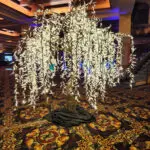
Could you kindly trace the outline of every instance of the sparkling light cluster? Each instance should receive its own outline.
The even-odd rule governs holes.
[[[81,78],[81,69],[83,72],[84,83],[83,85],[85,89],[87,98],[92,107],[96,109],[97,107],[96,103],[96,99],[100,94],[103,100],[106,92],[106,87],[112,87],[119,83],[121,77],[126,70],[131,78],[131,86],[134,78],[131,70],[134,66],[133,55],[134,50],[134,46],[132,43],[131,62],[130,67],[125,70],[121,67],[122,52],[123,42],[122,41],[123,37],[128,35],[116,34],[112,32],[107,28],[97,27],[98,20],[88,18],[86,10],[86,6],[78,6],[80,7],[73,8],[71,12],[64,14],[66,15],[57,14],[53,14],[49,17],[45,16],[46,12],[45,10],[43,17],[37,17],[35,23],[39,25],[39,27],[31,28],[26,35],[22,39],[15,54],[16,63],[14,67],[16,83],[15,90],[16,107],[18,104],[18,95],[22,94],[24,97],[23,103],[27,103],[35,106],[36,102],[40,95],[45,94],[53,94],[52,89],[55,85],[54,82],[54,78],[58,69],[60,69],[62,73],[61,76],[62,80],[60,84],[61,84],[63,94],[75,96],[74,97],[77,101],[80,95],[79,88],[79,81]],[[59,52],[63,50],[63,55],[61,59],[59,57]],[[133,44],[133,38],[129,36],[131,39]]]

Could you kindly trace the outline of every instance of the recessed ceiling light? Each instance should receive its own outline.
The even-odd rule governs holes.
[[[15,31],[4,28],[2,30],[10,33],[14,33]]]
[[[10,33],[14,33],[16,31],[10,30],[9,31]]]
[[[8,40],[5,42],[10,42],[8,43],[12,42],[12,40]]]
[[[10,33],[7,29],[6,31],[2,30],[0,30],[0,34],[7,35],[8,36],[12,36],[16,37],[20,36],[20,33],[16,32]]]
[[[6,31],[8,30],[4,28],[1,30]]]

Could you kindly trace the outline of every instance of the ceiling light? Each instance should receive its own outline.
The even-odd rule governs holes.
[[[3,34],[4,35],[17,37],[20,36],[20,33],[16,32],[11,33],[6,30],[7,31],[1,30],[0,29],[0,34]]]
[[[8,40],[5,42],[10,42],[8,43],[12,42],[12,40]]]
[[[14,33],[15,31],[4,28],[1,30],[6,31],[10,33]]]
[[[5,19],[0,17],[0,21],[3,20]]]
[[[16,31],[10,30],[9,31],[10,33],[14,33]]]
[[[6,31],[9,29],[4,28],[1,30]]]

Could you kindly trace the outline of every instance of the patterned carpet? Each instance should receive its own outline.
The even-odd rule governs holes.
[[[38,103],[38,107],[34,108],[28,106],[20,107],[16,110],[14,109],[13,104],[13,91],[14,79],[10,71],[5,71],[0,70],[0,150],[68,150],[150,150],[150,129],[150,86],[141,86],[133,89],[133,90],[122,88],[115,88],[108,91],[107,98],[104,103],[98,98],[98,111],[93,110],[86,102],[84,96],[81,97],[81,106],[83,107],[91,113],[96,117],[96,121],[88,124],[82,124],[79,126],[68,128],[57,126],[52,123],[48,121],[43,117],[52,111],[59,108],[65,104],[65,99],[56,96],[55,98],[51,99],[47,102]]]

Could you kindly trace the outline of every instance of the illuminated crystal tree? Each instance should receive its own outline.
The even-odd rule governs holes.
[[[24,98],[21,103],[27,103],[35,106],[38,99],[40,95],[45,94],[53,94],[52,88],[55,87],[54,78],[58,69],[61,69],[61,79],[62,79],[60,84],[62,89],[63,94],[72,96],[77,102],[80,96],[79,87],[79,80],[81,77],[81,70],[83,71],[84,77],[84,83],[83,85],[85,89],[87,99],[91,106],[96,109],[97,108],[96,99],[99,95],[104,99],[106,91],[106,86],[111,87],[116,86],[116,84],[120,82],[120,79],[125,71],[129,73],[130,79],[130,85],[132,86],[133,81],[134,77],[131,71],[134,66],[133,55],[134,49],[132,36],[128,35],[116,34],[112,32],[107,28],[97,27],[98,20],[89,18],[86,11],[87,6],[83,5],[74,8],[69,12],[64,15],[54,13],[48,17],[46,15],[47,11],[45,11],[43,16],[37,17],[35,23],[40,26],[29,29],[28,33],[21,40],[18,49],[15,53],[15,58],[17,63],[14,66],[15,76],[16,82],[15,89],[15,93],[16,107],[18,104],[18,95],[22,94]],[[122,53],[122,49],[123,45],[122,40],[124,36],[130,37],[132,42],[131,55],[131,64],[129,68],[123,69],[121,65]],[[59,59],[59,51],[63,51],[62,59]],[[61,68],[59,67],[61,63]]]

